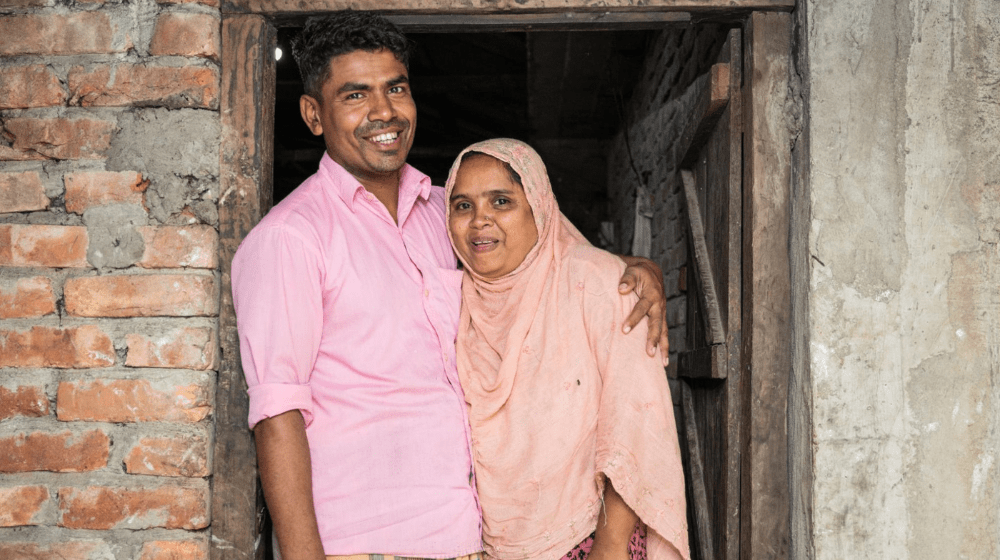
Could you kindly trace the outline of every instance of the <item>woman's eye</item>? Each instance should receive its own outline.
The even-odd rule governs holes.
[[[506,198],[501,197],[497,199],[496,198],[495,204],[499,206],[506,205],[510,203],[510,200]]]
[[[466,202],[459,202],[454,207],[456,211],[466,210],[470,208],[470,204]]]

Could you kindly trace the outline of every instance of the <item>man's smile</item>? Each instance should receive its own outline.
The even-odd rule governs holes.
[[[355,135],[359,140],[369,142],[379,149],[397,149],[405,134],[410,128],[409,123],[400,119],[395,119],[386,123],[367,123],[357,129]]]
[[[369,139],[377,143],[386,145],[394,143],[398,136],[398,132],[387,132],[375,136]]]

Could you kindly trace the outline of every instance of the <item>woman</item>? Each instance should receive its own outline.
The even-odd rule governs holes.
[[[470,414],[476,479],[483,513],[483,545],[488,555],[501,560],[579,558],[605,559],[688,558],[683,478],[668,387],[659,356],[650,358],[644,350],[644,337],[621,334],[621,325],[635,300],[620,296],[616,288],[625,265],[619,258],[590,246],[559,211],[543,164],[537,153],[519,140],[497,139],[474,144],[462,152],[454,164],[447,183],[449,235],[465,269],[462,310],[458,336],[458,368]]]

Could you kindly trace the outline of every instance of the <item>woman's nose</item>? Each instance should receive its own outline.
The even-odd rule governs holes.
[[[476,228],[481,228],[487,225],[492,223],[492,218],[491,214],[487,208],[485,209],[477,209],[474,214],[472,222],[472,226]]]

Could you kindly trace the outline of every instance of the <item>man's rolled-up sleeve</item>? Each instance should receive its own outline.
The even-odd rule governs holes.
[[[323,325],[322,275],[320,265],[321,254],[315,244],[292,232],[273,227],[252,232],[241,245],[233,261],[232,272],[232,288],[240,343],[241,359],[248,387],[249,401],[248,421],[251,428],[262,420],[291,410],[300,409],[307,427],[312,421],[313,400],[309,383],[321,341]]]

